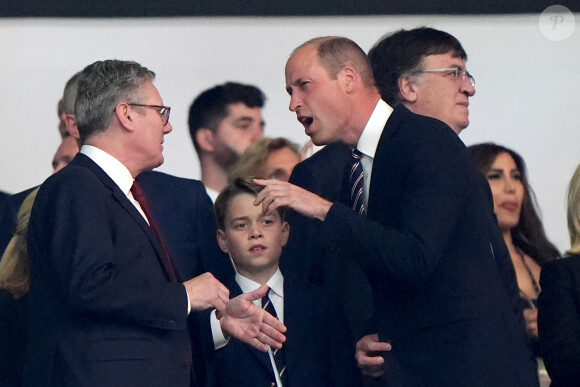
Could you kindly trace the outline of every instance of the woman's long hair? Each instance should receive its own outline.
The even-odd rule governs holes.
[[[27,249],[27,234],[30,215],[32,208],[38,189],[34,189],[25,199],[18,213],[16,230],[5,251],[0,262],[0,289],[4,289],[8,291],[16,298],[23,297],[29,290],[29,265]]]
[[[514,245],[532,258],[540,266],[561,256],[556,247],[548,240],[539,214],[539,210],[535,196],[528,182],[527,170],[523,159],[519,154],[512,150],[503,146],[492,143],[483,143],[468,147],[474,162],[481,173],[485,176],[489,171],[498,155],[502,153],[507,153],[512,157],[521,175],[521,179],[524,189],[524,194],[519,222],[511,231]]]

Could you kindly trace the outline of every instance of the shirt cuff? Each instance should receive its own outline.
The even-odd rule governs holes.
[[[213,310],[210,315],[210,324],[214,345],[214,349],[219,349],[225,346],[229,341],[229,334],[227,338],[226,338],[222,331],[221,326],[217,318],[216,314],[216,310]]]
[[[190,301],[189,295],[187,290],[187,286],[186,288],[184,284],[185,292],[186,290],[187,304],[187,314],[189,315],[191,312],[191,305],[189,299]]]

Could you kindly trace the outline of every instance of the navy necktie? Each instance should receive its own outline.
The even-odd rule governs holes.
[[[168,264],[170,276],[173,282],[178,282],[177,277],[172,259],[171,259],[167,248],[164,243],[160,232],[157,225],[154,220],[152,212],[144,191],[140,184],[135,180],[131,188],[131,191],[135,199],[139,204],[149,222],[150,226],[156,235],[159,241],[162,248],[164,254],[164,258]]]
[[[281,379],[284,386],[287,386],[286,368],[284,348],[280,349],[276,349],[272,348],[272,352],[277,369]],[[262,308],[275,317],[278,318],[276,311],[272,303],[267,294],[261,299],[262,304]]]
[[[366,209],[364,203],[364,174],[361,162],[361,152],[356,149],[352,150],[352,158],[351,162],[352,164],[349,177],[349,186],[351,187],[350,194],[350,201],[349,203],[351,208],[358,213],[366,213]]]

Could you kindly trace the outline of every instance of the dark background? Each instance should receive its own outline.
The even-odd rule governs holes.
[[[548,6],[558,4],[564,5],[573,12],[580,12],[580,1],[538,0],[384,0],[355,1],[351,0],[211,0],[207,1],[193,0],[0,0],[0,17],[162,17],[185,16],[322,16],[355,15],[442,14],[454,15],[540,13]]]

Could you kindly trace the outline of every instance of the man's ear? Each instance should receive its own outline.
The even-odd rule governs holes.
[[[78,141],[80,141],[80,135],[76,122],[76,118],[74,114],[66,114],[65,117],[64,121],[66,126],[67,132],[74,138]]]
[[[416,84],[410,76],[402,76],[398,81],[399,93],[403,102],[413,103],[418,99]]]
[[[223,230],[219,229],[217,231],[217,240],[221,250],[225,253],[229,253],[229,249],[227,244],[225,232]]]
[[[133,116],[137,113],[129,107],[129,105],[125,103],[119,103],[116,107],[114,112],[117,119],[123,128],[131,132],[135,131],[135,122]]]
[[[360,76],[353,67],[347,65],[341,70],[340,74],[342,78],[344,83],[345,89],[348,93],[352,92],[360,81]]]
[[[288,222],[284,221],[282,225],[281,242],[282,247],[286,246],[289,237],[290,227]]]
[[[198,130],[195,135],[197,143],[202,150],[208,152],[214,152],[214,134],[212,130],[206,128],[202,128]]]

